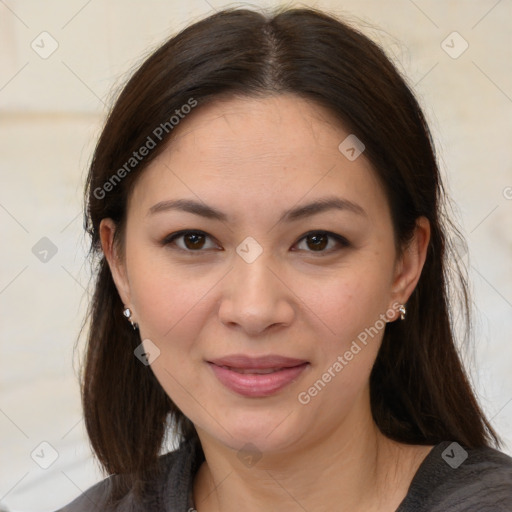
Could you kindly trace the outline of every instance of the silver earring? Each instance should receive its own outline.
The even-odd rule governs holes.
[[[400,319],[403,320],[405,319],[406,313],[406,309],[405,305],[402,304],[399,309],[400,315]]]
[[[123,311],[124,316],[129,320],[134,330],[135,330],[138,328],[138,324],[132,321],[131,318],[131,311],[127,306]]]

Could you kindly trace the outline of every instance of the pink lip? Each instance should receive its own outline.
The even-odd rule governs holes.
[[[239,369],[257,369],[280,368],[287,368],[300,365],[307,362],[306,360],[292,358],[276,355],[270,355],[258,357],[250,357],[243,354],[235,354],[221,358],[207,361],[218,366],[226,366]]]
[[[273,355],[253,358],[240,354],[226,357],[208,362],[219,381],[230,390],[247,397],[265,397],[274,394],[298,378],[308,365],[308,361]],[[263,374],[251,373],[240,373],[236,370],[268,370],[275,369],[272,373]]]

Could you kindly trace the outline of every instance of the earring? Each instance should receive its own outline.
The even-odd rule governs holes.
[[[405,305],[402,304],[399,309],[400,315],[400,319],[403,320],[405,319],[406,313],[406,309]]]
[[[124,316],[129,320],[134,330],[135,330],[138,328],[138,324],[132,321],[131,318],[131,311],[127,306],[123,311]]]

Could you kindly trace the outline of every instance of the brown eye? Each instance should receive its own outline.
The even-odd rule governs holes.
[[[191,250],[196,249],[200,249],[204,246],[205,236],[201,234],[191,233],[192,234],[183,235],[183,239],[186,247]]]
[[[297,245],[304,244],[306,248],[299,248],[300,250],[304,250],[307,252],[315,252],[321,255],[330,253],[344,247],[349,247],[350,243],[342,236],[329,232],[319,231],[308,233],[302,237]],[[339,248],[335,248],[337,244]],[[325,250],[327,246],[329,249]]]
[[[308,235],[306,238],[308,246],[309,247],[313,249],[315,251],[321,251],[327,246],[329,237],[324,234],[316,234],[314,235]]]
[[[209,248],[205,243],[211,237],[204,232],[196,231],[192,231],[183,231],[171,234],[165,238],[162,242],[163,245],[174,245],[183,251],[190,252],[206,252],[203,250],[216,248],[216,244],[211,244]]]

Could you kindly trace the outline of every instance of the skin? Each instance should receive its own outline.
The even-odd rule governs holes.
[[[141,340],[149,339],[161,352],[150,366],[167,394],[196,426],[206,458],[194,480],[194,497],[197,511],[238,511],[242,502],[246,511],[277,510],[394,511],[405,496],[413,475],[431,448],[395,443],[381,434],[370,415],[369,378],[384,332],[383,326],[307,405],[299,402],[298,394],[309,389],[366,328],[379,325],[376,321],[389,310],[388,321],[400,321],[396,304],[405,304],[419,280],[430,235],[429,221],[420,217],[412,243],[399,255],[395,250],[390,213],[385,194],[364,154],[350,162],[337,148],[349,133],[326,110],[293,94],[263,98],[230,98],[196,109],[176,128],[170,146],[144,170],[129,199],[124,250],[118,251],[112,242],[116,226],[110,218],[102,220],[99,235],[119,293],[140,328]],[[308,360],[309,365],[298,379],[276,394],[265,398],[245,398],[222,386],[205,361],[236,353],[254,356],[276,354]],[[365,209],[366,215],[332,209],[291,222],[277,222],[283,211],[332,194],[353,201]],[[179,198],[196,199],[228,214],[229,222],[218,221],[175,209],[148,215],[148,210],[159,201]],[[313,230],[325,230],[347,238],[348,248],[327,237],[321,251],[303,235]],[[249,264],[235,250],[248,235],[256,240],[263,252]],[[165,237],[182,229],[201,230],[209,235],[200,241],[181,238],[166,246],[161,243]],[[259,460],[249,465],[236,455],[248,442],[255,446]]]

